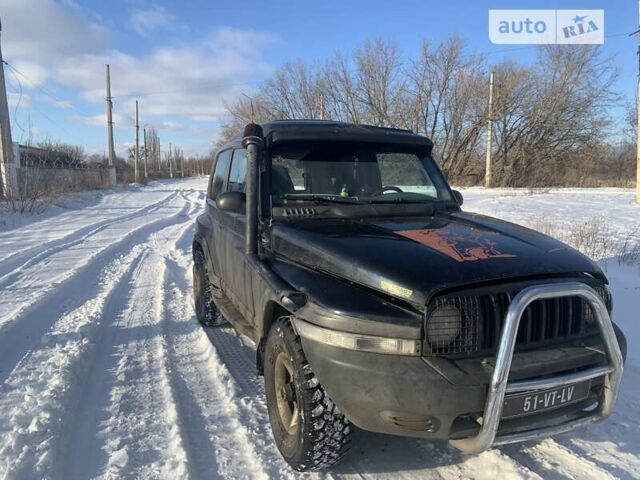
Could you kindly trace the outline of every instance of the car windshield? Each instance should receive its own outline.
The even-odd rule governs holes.
[[[356,204],[367,203],[428,203],[453,201],[445,180],[426,149],[385,144],[365,144],[322,142],[306,142],[277,145],[271,152],[271,193],[273,206],[307,202]]]

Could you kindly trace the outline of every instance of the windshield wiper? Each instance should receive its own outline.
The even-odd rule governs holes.
[[[430,204],[439,203],[438,200],[415,199],[401,198],[389,198],[387,199],[382,198],[378,199],[371,199],[363,200],[367,203],[374,204]]]
[[[363,202],[352,198],[344,197],[331,196],[318,194],[285,194],[284,199],[291,200],[310,201],[316,203],[325,203],[348,204],[363,204]]]

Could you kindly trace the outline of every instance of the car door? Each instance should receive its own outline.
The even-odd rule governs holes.
[[[251,283],[252,279],[246,260],[245,249],[245,233],[246,219],[245,208],[238,212],[224,212],[225,218],[224,224],[226,228],[225,235],[227,246],[226,256],[224,262],[223,272],[230,291],[229,297],[248,322],[252,324],[253,314],[254,314]],[[247,168],[247,160],[246,149],[234,149],[226,191],[232,191],[245,192],[245,184]]]
[[[214,165],[213,172],[210,179],[207,197],[206,213],[211,225],[212,238],[207,238],[207,246],[215,280],[220,283],[223,270],[222,259],[224,259],[226,254],[224,217],[223,213],[216,205],[216,197],[226,189],[233,150],[228,148],[218,154]]]

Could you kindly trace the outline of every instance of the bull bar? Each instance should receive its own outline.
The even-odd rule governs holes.
[[[525,441],[558,434],[605,419],[612,413],[618,392],[623,370],[623,360],[610,317],[605,305],[595,290],[586,284],[575,282],[539,285],[525,288],[515,296],[508,309],[501,336],[486,400],[479,433],[472,437],[450,440],[451,445],[466,453],[479,453],[494,446]],[[537,299],[577,296],[584,298],[591,306],[604,346],[608,365],[593,368],[575,373],[518,381],[508,382],[519,324],[527,306]],[[555,425],[531,429],[502,435],[498,435],[505,395],[509,393],[544,390],[591,379],[604,376],[604,385],[596,410],[585,412],[576,418],[571,418]]]

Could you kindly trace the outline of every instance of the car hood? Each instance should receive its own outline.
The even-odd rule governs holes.
[[[510,279],[588,273],[595,276],[603,277],[601,270],[588,258],[561,242],[526,228],[486,216],[461,212],[451,212],[425,217],[358,219],[299,219],[283,222],[274,222],[272,226],[271,245],[274,253],[297,263],[423,306],[436,291],[473,284]]]

